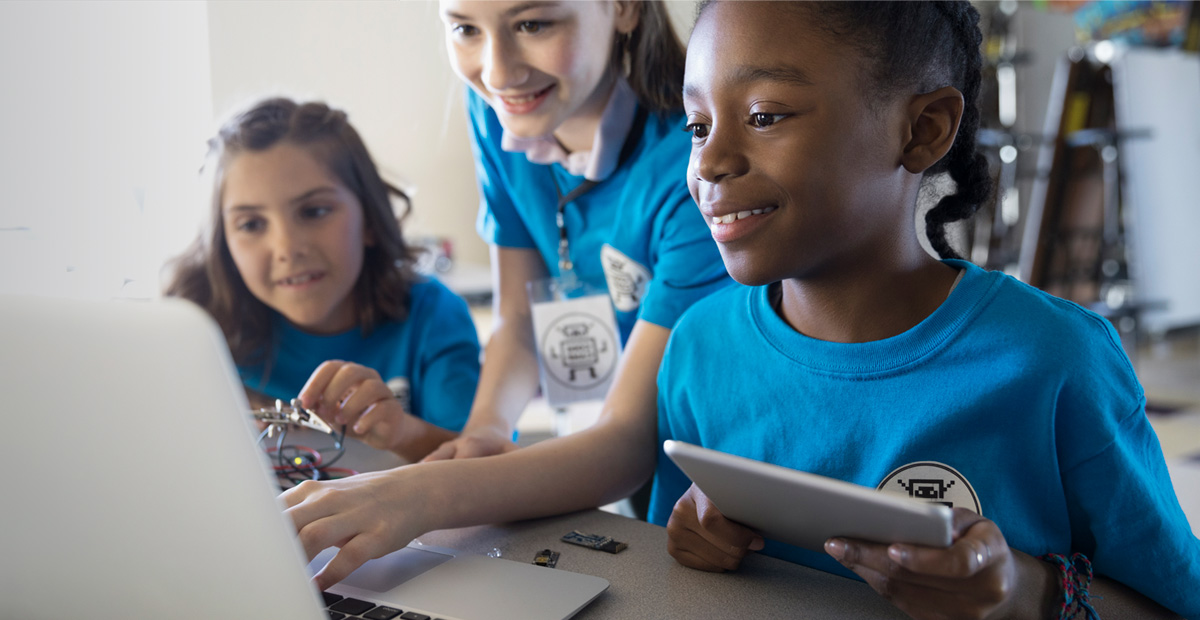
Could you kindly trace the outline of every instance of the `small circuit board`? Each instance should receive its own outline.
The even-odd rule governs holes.
[[[548,549],[544,549],[536,554],[533,564],[546,567],[553,568],[555,567],[560,556],[559,552]]]
[[[617,541],[610,537],[594,534],[588,534],[575,530],[563,536],[561,540],[568,543],[582,546],[615,554],[628,547],[626,543]]]

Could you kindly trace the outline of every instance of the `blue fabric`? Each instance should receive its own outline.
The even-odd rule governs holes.
[[[295,397],[318,366],[328,360],[350,361],[376,370],[385,382],[399,377],[409,382],[409,413],[446,429],[460,431],[467,420],[478,382],[480,349],[477,332],[464,301],[432,277],[412,285],[409,315],[404,321],[391,321],[380,325],[365,338],[358,328],[334,335],[313,335],[298,330],[280,315],[275,314],[273,325],[275,340],[272,356],[274,363],[266,383],[262,382],[264,364],[238,366],[245,387],[285,401]]]
[[[565,207],[565,220],[575,272],[584,281],[604,283],[601,248],[608,244],[651,273],[649,284],[636,309],[625,311],[615,309],[623,343],[638,318],[670,329],[690,304],[730,282],[714,241],[686,186],[686,170],[691,148],[682,113],[649,114],[636,150],[607,179]],[[502,128],[494,111],[476,93],[468,92],[468,111],[481,200],[477,228],[484,241],[503,247],[537,249],[552,276],[559,276],[556,180],[564,196],[585,179],[568,174],[560,164],[546,165],[530,163],[524,153],[512,153],[501,150]]]
[[[1032,554],[1082,552],[1093,560],[1095,571],[1126,584],[1186,617],[1200,618],[1200,548],[1174,493],[1158,442],[1144,414],[1145,395],[1112,327],[1100,316],[1002,275],[962,261],[945,261],[967,272],[947,300],[921,323],[902,334],[880,341],[852,344],[818,341],[796,332],[770,307],[768,287],[732,287],[696,304],[680,320],[671,337],[659,375],[659,440],[673,439],[876,488],[894,468],[920,461],[937,461],[958,470],[974,487],[984,515],[998,524],[1011,547]],[[660,445],[650,521],[665,526],[675,502],[691,483],[663,453]],[[827,556],[770,541],[766,553],[840,574],[850,574]]]

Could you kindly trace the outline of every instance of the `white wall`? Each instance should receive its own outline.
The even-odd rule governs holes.
[[[9,0],[0,3],[0,81],[4,90],[0,126],[0,293],[98,297],[152,297],[157,294],[159,269],[164,259],[178,252],[197,231],[196,174],[211,115],[205,5],[200,2],[25,2]]]
[[[462,102],[465,88],[450,70],[436,1],[379,2],[356,0],[335,2],[255,0],[239,2],[209,2],[209,27],[212,64],[213,103],[219,114],[254,97],[269,93],[324,99],[346,110],[387,178],[415,189],[415,214],[405,222],[406,234],[419,233],[450,237],[459,260],[480,264],[487,263],[487,249],[474,230],[478,199]],[[683,37],[691,28],[694,0],[677,0],[667,5]]]
[[[488,250],[472,229],[478,201],[462,103],[463,91],[448,65],[436,2],[310,1],[251,1],[241,2],[209,2],[209,40],[212,63],[212,101],[219,115],[248,100],[270,93],[325,100],[347,111],[386,178],[414,191],[415,213],[405,222],[406,234],[421,233],[451,237],[458,259],[486,264]]]

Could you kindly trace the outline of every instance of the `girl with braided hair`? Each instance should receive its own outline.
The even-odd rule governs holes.
[[[709,224],[731,277],[741,283],[698,302],[678,322],[660,367],[658,441],[671,439],[953,506],[954,540],[948,549],[831,538],[820,553],[768,540],[725,518],[660,450],[649,520],[667,525],[671,554],[684,565],[713,572],[734,569],[751,549],[862,580],[916,618],[1054,618],[1134,609],[1138,617],[1200,616],[1200,547],[1174,494],[1159,444],[1144,414],[1145,395],[1111,325],[1090,311],[959,259],[946,241],[945,224],[970,216],[991,191],[984,160],[975,150],[980,64],[978,14],[967,2],[719,2],[703,6],[689,45],[684,86],[685,109],[693,141],[688,177],[692,195]],[[927,234],[941,261],[921,249],[915,229],[917,195],[926,177],[945,171],[957,187],[926,216]]]
[[[263,406],[265,400],[297,398],[331,424],[346,425],[348,435],[414,462],[457,434],[467,419],[479,373],[479,341],[465,302],[435,280],[414,273],[414,253],[405,243],[388,195],[407,196],[384,181],[346,114],[319,102],[298,103],[286,98],[268,98],[232,116],[211,140],[206,171],[212,178],[211,216],[197,241],[176,263],[166,294],[189,299],[207,310],[222,328],[253,405]]]
[[[861,578],[915,618],[1048,618],[1063,601],[1054,580],[1059,567],[1036,556],[1080,552],[1095,560],[1097,608],[1134,608],[1144,618],[1163,608],[1200,618],[1200,549],[1174,496],[1158,444],[1146,421],[1141,388],[1108,323],[1091,312],[955,258],[945,241],[944,224],[968,216],[989,191],[982,160],[974,151],[979,73],[977,13],[966,3],[836,3],[728,2],[703,6],[689,45],[682,91],[690,144],[688,187],[735,284],[696,302],[679,318],[667,342],[655,389],[617,391],[594,427],[497,456],[434,462],[327,482],[304,483],[281,496],[310,557],[335,544],[341,549],[315,579],[321,588],[337,582],[366,560],[398,549],[428,530],[559,514],[615,501],[655,473],[649,520],[667,527],[670,553],[687,567],[730,570],[752,549],[828,571]],[[861,484],[909,493],[955,506],[955,542],[947,550],[833,539],[822,554],[767,541],[721,515],[660,450],[654,466],[655,445],[669,438]],[[942,261],[924,251],[915,230],[917,196],[926,175],[945,170],[959,187],[929,214],[927,228]],[[1087,574],[1083,559],[1062,572],[1073,579]],[[657,415],[631,405],[657,398]],[[642,376],[656,369],[640,363],[623,371]]]

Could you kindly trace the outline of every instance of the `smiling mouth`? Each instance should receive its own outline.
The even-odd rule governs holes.
[[[302,274],[294,276],[288,277],[278,281],[278,284],[285,286],[300,286],[320,279],[324,277],[324,274],[315,272],[311,272]]]
[[[529,94],[517,96],[506,96],[496,95],[496,99],[502,108],[507,114],[514,115],[520,115],[532,113],[539,108],[542,103],[546,100],[556,85],[553,84],[543,89]]]
[[[776,205],[763,208],[741,211],[734,213],[730,213],[723,216],[712,216],[711,220],[711,224],[715,225],[720,224],[730,224],[736,221],[750,217],[753,215],[761,215],[770,213],[777,209]]]

